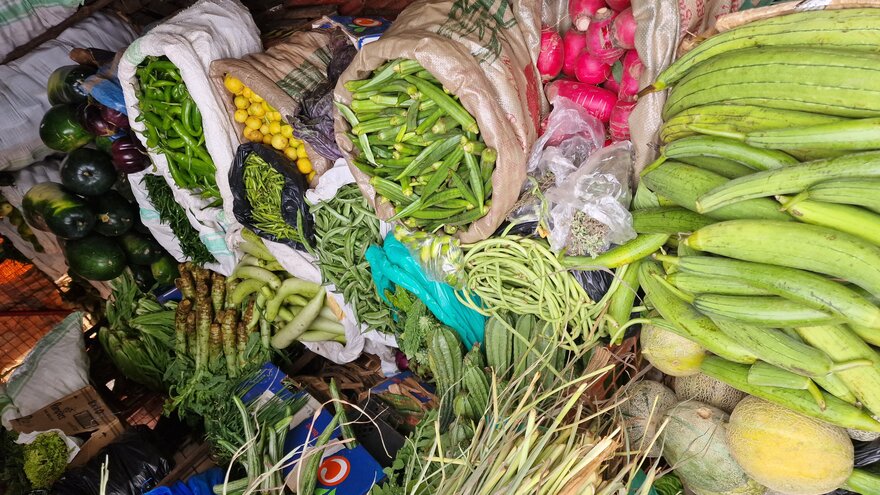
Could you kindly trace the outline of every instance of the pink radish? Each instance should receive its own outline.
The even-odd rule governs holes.
[[[562,72],[569,76],[575,76],[575,64],[580,54],[584,52],[586,43],[585,33],[572,28],[568,30],[563,38],[564,54],[564,62]]]
[[[606,8],[605,0],[569,0],[569,14],[574,27],[581,31],[586,31],[591,22],[594,18],[595,14],[601,9]]]
[[[605,0],[608,6],[615,11],[620,12],[630,7],[632,1],[628,0]]]
[[[632,9],[630,8],[624,10],[613,20],[611,29],[612,35],[612,44],[616,47],[630,50],[634,48],[636,27],[637,27],[633,14]]]
[[[575,74],[578,81],[585,83],[598,85],[607,80],[611,73],[611,67],[589,53],[584,51],[577,59],[575,69]]]
[[[623,70],[618,97],[623,100],[632,100],[639,91],[639,79],[644,68],[636,50],[630,50],[625,55],[623,61]]]
[[[612,23],[617,14],[613,11],[606,8],[599,12],[594,20],[589,26],[586,33],[586,50],[604,63],[610,64],[617,60],[625,53],[625,49],[616,47],[612,44]]]
[[[613,92],[613,93],[618,94],[620,89],[620,84],[615,78],[612,74],[602,85],[603,88]]]
[[[543,27],[541,35],[541,44],[539,56],[537,62],[537,67],[543,81],[548,81],[558,76],[563,66],[564,60],[564,49],[562,39],[556,31],[548,27]]]
[[[629,117],[637,102],[619,100],[612,110],[610,116],[610,120],[609,127],[611,136],[613,141],[621,141],[630,139]]]
[[[577,82],[565,80],[557,80],[552,82],[545,87],[545,93],[548,99],[552,101],[557,95],[568,98],[585,108],[589,113],[597,118],[601,121],[607,123],[610,118],[612,109],[616,103],[617,99],[616,95],[609,91],[593,85]]]

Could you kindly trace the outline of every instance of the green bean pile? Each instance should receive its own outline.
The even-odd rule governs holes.
[[[382,240],[379,230],[379,221],[361,193],[356,184],[349,184],[340,188],[335,197],[328,201],[324,201],[310,207],[315,222],[316,248],[311,252],[318,258],[322,279],[327,283],[332,283],[354,309],[357,321],[367,324],[372,329],[387,333],[394,332],[394,323],[390,311],[378,296],[365,255],[367,248],[372,244],[381,244]]]
[[[159,215],[161,223],[169,225],[174,235],[178,240],[183,254],[197,265],[202,266],[207,263],[212,263],[216,261],[214,257],[202,242],[197,230],[191,225],[184,210],[176,200],[170,187],[162,176],[154,175],[146,175],[143,179],[149,198]]]
[[[280,240],[291,240],[304,244],[303,238],[297,227],[292,226],[285,221],[281,213],[281,192],[285,185],[285,177],[255,153],[250,153],[245,160],[245,165],[243,169],[243,177],[247,198],[251,208],[251,222],[254,227],[274,236]]]
[[[593,342],[598,331],[595,321],[604,304],[592,301],[584,289],[559,261],[544,241],[514,236],[506,236],[487,239],[471,245],[463,246],[466,250],[464,261],[466,268],[468,290],[458,293],[459,299],[472,308],[485,314],[506,310],[522,315],[531,314],[549,323],[564,336],[569,345],[577,346],[576,339],[582,338],[587,342]],[[482,304],[475,301],[470,294],[478,295]]]
[[[215,178],[216,168],[206,148],[201,115],[181,77],[179,69],[164,57],[150,57],[145,58],[136,71],[139,84],[137,95],[140,113],[137,120],[145,126],[146,144],[148,149],[165,155],[173,181],[183,189],[199,191],[205,198],[220,198]]]
[[[353,93],[351,106],[336,105],[352,127],[349,136],[361,153],[353,162],[362,171],[371,177],[370,182],[382,200],[392,203],[395,213],[390,220],[401,220],[407,227],[435,231],[443,227],[448,234],[485,216],[491,205],[492,184],[491,179],[497,157],[496,149],[487,148],[480,135],[476,120],[464,109],[456,96],[447,94],[440,83],[416,61],[397,59],[376,70],[370,79],[346,82],[345,87]]]

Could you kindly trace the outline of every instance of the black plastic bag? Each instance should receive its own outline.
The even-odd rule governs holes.
[[[115,441],[103,449],[83,467],[68,470],[52,487],[52,495],[99,495],[100,489],[101,464],[109,459],[108,466],[109,474],[106,495],[140,495],[154,488],[171,471],[171,464],[152,443],[149,428],[139,426],[125,432]]]
[[[252,225],[251,208],[243,178],[243,172],[247,157],[254,153],[285,177],[285,185],[281,193],[281,216],[288,225],[295,227],[300,223],[306,241],[312,246],[314,242],[314,233],[313,220],[306,203],[305,194],[309,187],[306,179],[286,157],[271,148],[259,143],[246,143],[239,146],[229,173],[230,188],[234,199],[233,212],[237,221],[258,235],[268,240],[285,244],[299,250],[306,250],[301,243],[288,239],[281,239]]]

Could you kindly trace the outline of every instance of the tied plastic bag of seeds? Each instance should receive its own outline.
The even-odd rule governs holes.
[[[247,143],[239,146],[238,150],[229,172],[229,182],[233,199],[233,212],[237,221],[263,238],[302,250],[304,243],[314,244],[313,222],[304,196],[309,187],[306,179],[288,159],[270,147],[254,143]]]
[[[630,182],[632,163],[632,144],[628,141],[622,141],[592,154],[577,170],[566,178],[563,184],[549,189],[545,196],[551,206],[549,212],[550,242],[552,250],[578,256],[587,255],[594,256],[606,250],[611,244],[622,244],[636,237],[628,207],[631,199]]]

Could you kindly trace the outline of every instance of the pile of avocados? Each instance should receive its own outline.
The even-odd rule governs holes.
[[[75,274],[89,280],[104,281],[116,278],[128,267],[141,287],[146,290],[157,284],[161,286],[170,285],[178,275],[177,264],[140,222],[137,205],[114,188],[119,180],[119,175],[107,153],[89,148],[80,148],[70,152],[60,168],[61,183],[47,182],[34,185],[23,198],[22,209],[26,221],[32,228],[51,232],[59,238],[70,270]]]

